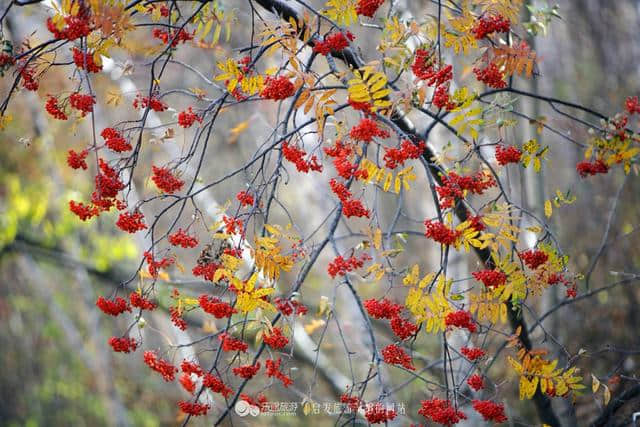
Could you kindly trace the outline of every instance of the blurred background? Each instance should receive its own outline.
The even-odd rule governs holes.
[[[80,222],[67,209],[69,199],[85,199],[94,186],[90,177],[66,167],[66,150],[83,148],[91,138],[89,120],[76,124],[51,120],[44,112],[44,95],[70,89],[68,66],[51,69],[40,83],[39,96],[24,91],[11,102],[14,122],[0,134],[0,361],[0,425],[13,426],[152,426],[180,424],[182,416],[174,402],[187,397],[177,382],[166,383],[143,364],[141,350],[129,357],[111,352],[107,339],[127,329],[126,318],[110,319],[94,307],[98,295],[110,295],[116,285],[132,276],[138,267],[145,242],[115,230],[113,213],[87,223]],[[602,288],[640,270],[639,217],[640,211],[640,182],[633,173],[627,179],[620,170],[594,179],[580,180],[574,166],[583,156],[582,150],[548,131],[539,134],[525,121],[501,136],[516,146],[534,136],[550,148],[550,164],[541,174],[513,171],[513,193],[522,205],[542,215],[541,205],[559,190],[572,192],[578,201],[559,210],[550,220],[574,271],[585,273],[591,269],[596,253],[603,251],[589,279],[590,289]],[[562,20],[556,20],[532,43],[539,56],[539,78],[532,81],[516,79],[516,87],[582,104],[611,115],[621,110],[625,98],[640,92],[640,1],[557,0]],[[337,400],[348,376],[347,358],[334,324],[325,330],[322,318],[315,315],[323,295],[335,308],[358,370],[368,363],[367,339],[352,297],[329,281],[324,267],[334,255],[329,247],[308,279],[302,299],[311,313],[289,327],[300,332],[293,351],[295,387],[267,391],[269,400],[298,401],[306,397],[319,402]],[[637,378],[640,356],[637,280],[565,307],[546,319],[543,326],[572,354],[587,350],[577,366],[607,382],[614,396]],[[244,164],[273,129],[277,113],[273,104],[252,103],[250,108],[231,109],[217,122],[201,180],[207,183]],[[101,129],[136,114],[130,105],[139,87],[148,87],[148,69],[142,56],[134,57],[135,68],[126,62],[126,53],[114,50],[114,58],[92,82],[100,99],[119,92],[124,97],[118,109],[102,105],[96,108],[96,128]],[[161,307],[146,319],[153,331],[145,335],[145,347],[155,348],[170,342],[185,342],[220,327],[195,315],[187,317],[191,326],[184,334],[171,325],[167,312],[173,287],[197,296],[208,288],[176,269],[156,289]],[[307,235],[323,220],[333,202],[328,187],[289,168],[289,175],[278,193],[302,235]],[[193,48],[179,49],[177,57],[212,78],[216,61],[234,54],[231,49],[247,45],[250,17],[245,6],[226,2],[237,18],[230,41],[206,52]],[[138,199],[156,193],[146,177],[152,165],[172,159],[191,135],[180,130],[171,138],[163,139],[164,130],[153,136],[134,182]],[[32,6],[13,11],[6,36],[17,44],[27,36],[43,41],[47,36],[42,8]],[[603,397],[588,392],[573,405],[555,398],[554,405],[567,425],[585,425],[600,413]],[[588,138],[586,130],[554,113],[546,104],[528,100],[515,102],[514,107],[534,117],[545,117],[549,125],[568,132],[578,141]],[[517,401],[516,382],[500,386],[513,425],[535,425],[536,419],[532,403]],[[422,239],[409,239],[397,263],[420,263],[423,272],[437,267],[439,255]],[[213,98],[217,92],[197,75],[170,64],[162,88],[204,88]],[[208,192],[201,205],[213,213],[245,185],[246,177],[241,175]],[[417,190],[424,187],[421,177],[404,201],[412,217],[420,219],[433,214],[431,196]],[[424,384],[415,380],[397,391],[392,400],[402,402],[415,422],[420,400],[426,397]],[[423,16],[434,11],[431,0],[400,0],[395,4],[406,15]],[[439,356],[439,337],[419,339],[415,349],[425,364]],[[562,301],[565,290],[552,288],[533,307],[540,313]],[[466,278],[478,266],[472,256],[454,258],[455,278]],[[533,335],[536,346],[545,346],[565,364],[566,353],[539,330]],[[356,31],[364,58],[374,59],[374,39],[363,29]],[[192,99],[178,96],[170,98],[174,111],[152,120],[175,121],[175,112],[184,109]],[[260,417],[259,425],[301,425],[300,417]],[[615,425],[629,423],[633,409],[640,410],[640,400],[625,406],[616,416]],[[503,359],[492,365],[492,378],[515,379]],[[141,30],[135,36],[140,52],[157,45]],[[395,198],[380,199],[380,215],[394,216]],[[429,142],[442,148],[453,136],[434,131]],[[313,369],[314,346],[322,340],[322,369]],[[380,297],[380,290],[358,285],[362,298]],[[397,228],[422,231],[421,226],[407,217]],[[391,342],[393,337],[381,326],[378,331],[381,346]],[[13,80],[7,74],[0,82],[0,93],[5,96]],[[183,253],[181,261],[189,271],[195,260],[194,253]],[[359,242],[353,236],[339,240],[341,251]],[[399,371],[388,372],[400,384],[413,378]],[[287,224],[287,214],[276,211],[271,223]],[[285,293],[295,276],[285,274],[280,281]],[[332,424],[333,417],[316,417],[317,425]],[[417,115],[414,120],[420,129],[430,124]],[[494,141],[498,137],[488,129],[484,136]],[[207,425],[207,420],[195,420],[193,425]],[[398,425],[409,424],[409,418],[400,418]],[[489,348],[498,348],[502,342],[494,341]],[[587,291],[581,282],[578,295]],[[348,234],[343,225],[337,235]],[[262,390],[248,387],[252,395]],[[473,418],[468,425],[482,424]]]

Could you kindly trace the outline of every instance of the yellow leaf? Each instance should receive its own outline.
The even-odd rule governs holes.
[[[324,326],[326,322],[322,319],[312,319],[310,323],[304,325],[304,329],[306,333],[310,335],[318,329]]]
[[[375,72],[371,66],[366,66],[358,70],[353,70],[354,78],[348,82],[349,86],[348,90],[349,96],[352,100],[359,102],[369,102],[373,101],[373,111],[379,108],[385,108],[391,105],[390,101],[384,99],[390,94],[390,89],[386,88],[387,78],[385,74],[380,72]]]
[[[597,377],[596,377],[592,374],[591,373],[592,379],[592,392],[595,393],[597,392],[601,384]]]
[[[382,246],[382,230],[378,227],[375,231],[374,236],[373,242],[375,250],[380,250]]]
[[[396,176],[394,180],[394,191],[397,195],[400,191],[400,190],[402,182],[400,176]]]
[[[140,278],[143,279],[152,278],[151,274],[145,269],[141,269],[139,273]]]
[[[211,44],[212,46],[217,44],[219,40],[222,28],[222,26],[218,24],[215,29],[213,39]],[[212,22],[214,21],[209,21]]]
[[[357,15],[356,8],[357,4],[356,0],[328,0],[325,5],[327,9],[322,13],[340,25],[348,26],[353,22],[357,22]]]
[[[12,122],[13,118],[11,115],[4,115],[0,116],[0,130],[4,130],[7,125]]]
[[[211,30],[213,25],[214,21],[213,19],[209,20],[208,20],[204,26],[201,33],[199,35],[201,39],[205,39]],[[202,21],[199,26],[199,29],[202,24]],[[198,33],[198,32],[199,31],[195,32]]]
[[[107,94],[106,101],[107,105],[111,105],[115,107],[119,106],[122,102],[123,96],[122,98],[122,94],[116,91],[108,91]]]
[[[546,200],[544,206],[545,217],[550,218],[552,215],[552,210],[553,210],[551,201],[550,200]]]
[[[386,192],[389,191],[392,182],[393,174],[390,172],[388,172],[386,176],[385,181],[383,186],[383,190]]]
[[[247,120],[239,123],[230,130],[230,136],[228,142],[230,144],[235,144],[238,140],[239,136],[245,131],[248,129],[249,125],[249,121]]]
[[[419,271],[419,266],[416,264],[411,267],[408,274],[403,278],[403,284],[406,286],[413,286],[417,283],[418,279]]]

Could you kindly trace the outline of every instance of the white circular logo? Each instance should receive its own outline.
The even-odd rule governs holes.
[[[239,416],[243,417],[249,414],[249,408],[251,405],[247,402],[243,400],[238,400],[235,405],[235,411]]]
[[[234,409],[237,414],[242,417],[249,415],[256,417],[260,414],[260,410],[257,406],[253,405],[246,401],[242,400],[238,400],[235,405]]]
[[[249,405],[249,412],[252,416],[256,417],[260,414],[260,410],[257,406],[253,405]]]

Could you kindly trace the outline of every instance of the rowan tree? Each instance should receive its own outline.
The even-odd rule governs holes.
[[[590,272],[575,271],[566,250],[573,242],[559,240],[551,219],[576,200],[569,182],[554,182],[555,191],[531,210],[526,204],[522,179],[550,168],[565,168],[578,180],[604,180],[623,175],[635,180],[640,150],[637,128],[640,103],[632,93],[618,111],[604,111],[530,89],[529,82],[544,79],[532,42],[551,25],[563,25],[556,8],[526,6],[522,0],[442,0],[428,2],[429,14],[414,16],[394,2],[382,0],[111,1],[79,0],[52,2],[12,0],[2,8],[0,69],[7,84],[0,108],[0,128],[11,128],[20,98],[29,97],[51,120],[68,122],[73,147],[66,158],[78,181],[92,187],[67,204],[79,222],[98,222],[143,244],[136,272],[96,301],[96,310],[127,320],[128,327],[104,343],[104,348],[138,360],[141,367],[184,390],[184,399],[174,403],[184,413],[183,426],[201,416],[218,425],[237,415],[233,408],[240,399],[269,412],[269,401],[292,389],[303,407],[330,398],[343,403],[335,422],[456,424],[468,419],[559,426],[571,421],[558,411],[560,400],[576,403],[586,393],[600,409],[595,425],[605,425],[629,399],[640,394],[637,379],[613,396],[598,372],[584,372],[580,364],[591,354],[587,346],[567,347],[543,327],[545,319],[616,286],[637,282],[638,276],[630,273],[615,283],[589,288]],[[224,138],[234,145],[245,130],[256,125],[255,115],[231,125],[239,113],[260,112],[270,126],[236,168],[208,164]],[[191,339],[187,342],[165,341],[148,317],[158,309]],[[323,199],[318,221],[291,213],[311,202],[294,194],[305,184]],[[39,29],[17,40],[16,19],[27,11],[41,18]],[[344,318],[357,318],[366,346],[356,347],[344,329]],[[553,116],[532,116],[518,107],[529,99],[546,106]],[[394,404],[404,387],[421,384],[402,414]],[[567,145],[579,147],[585,158],[569,165],[558,154]],[[312,366],[313,380],[300,375],[296,344]],[[333,395],[315,388],[318,371],[330,384]],[[454,257],[474,266],[470,275],[459,275]],[[539,301],[562,288],[562,299],[550,307]],[[307,290],[312,277],[322,282],[322,297]],[[105,124],[103,112],[114,108],[122,119]],[[531,139],[516,139],[514,127],[531,128]],[[211,196],[220,188],[232,196],[222,203]],[[170,289],[168,308],[158,301],[162,289]],[[206,284],[205,293],[194,292],[188,281]],[[537,419],[528,410],[519,400],[532,401]],[[89,129],[90,140],[79,138],[77,129]],[[191,348],[190,358],[181,357],[184,347]],[[115,88],[102,91],[107,78]],[[189,63],[194,54],[207,60]],[[186,86],[187,75],[199,84]],[[308,336],[319,330],[316,344]]]

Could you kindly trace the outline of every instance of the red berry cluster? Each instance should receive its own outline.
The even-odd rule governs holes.
[[[477,331],[477,325],[473,320],[470,313],[464,310],[459,310],[454,312],[450,312],[445,318],[445,322],[446,326],[451,327],[466,328],[469,332],[473,333]]]
[[[148,265],[148,272],[153,278],[157,278],[158,274],[161,269],[165,269],[174,264],[175,260],[174,258],[168,258],[164,257],[157,261],[155,259],[151,251],[144,251],[144,257]]]
[[[577,295],[577,291],[575,282],[568,280],[560,273],[552,273],[545,279],[549,285],[556,285],[562,283],[566,288],[566,294],[568,298],[573,298]],[[540,275],[544,277],[544,271],[542,271]]]
[[[115,198],[119,191],[124,188],[124,183],[120,180],[118,172],[107,164],[101,157],[98,161],[100,170],[95,178],[95,185],[96,189],[92,195],[92,203],[99,207],[102,211],[108,211],[115,204],[119,210],[124,209],[125,205],[121,203],[116,203]]]
[[[183,360],[183,361],[180,366],[180,370],[181,369],[183,373],[190,375],[192,374],[201,377],[204,373],[200,366],[193,362],[191,362],[187,360]]]
[[[152,166],[152,170],[153,174],[151,178],[158,188],[162,191],[166,193],[171,194],[177,191],[180,191],[185,182],[175,177],[169,169],[164,167],[163,168],[159,168],[155,166]]]
[[[199,304],[202,309],[207,313],[212,315],[218,319],[231,317],[235,313],[237,313],[237,310],[227,303],[219,299],[220,298],[212,297],[204,294],[199,296]]]
[[[426,81],[428,85],[437,87],[445,84],[452,80],[453,76],[451,65],[442,65],[438,63],[434,50],[420,49],[415,50],[414,62],[412,65],[412,70],[415,76],[420,79]]]
[[[522,154],[521,150],[514,146],[508,146],[506,147],[501,144],[496,145],[495,155],[496,159],[499,165],[503,166],[510,163],[519,163],[521,158]]]
[[[374,120],[367,118],[363,118],[358,125],[354,126],[350,131],[350,137],[355,140],[360,141],[367,143],[371,142],[374,137],[385,138],[389,138],[390,135],[388,131],[379,128],[377,124]]]
[[[233,374],[241,378],[246,379],[250,379],[257,374],[260,368],[260,363],[259,361],[254,365],[242,365],[238,367],[233,368]]]
[[[281,362],[282,362],[281,358],[276,359],[278,360],[267,359],[265,363],[266,363],[266,371],[267,377],[274,377],[280,380],[285,388],[290,385],[294,382],[286,375],[280,371]]]
[[[391,344],[382,349],[382,354],[384,362],[390,364],[403,366],[406,369],[411,370],[415,370],[415,368],[412,364],[412,358],[400,347],[394,344]]]
[[[237,258],[242,258],[243,250],[243,248],[225,248],[223,252],[226,256],[227,255]],[[295,242],[294,245],[295,247]]]
[[[370,212],[365,208],[360,200],[356,199],[351,199],[352,194],[345,185],[332,178],[329,183],[332,190],[338,197],[342,204],[342,212],[347,218],[352,217],[365,217],[369,218]]]
[[[153,110],[157,112],[162,112],[168,109],[168,106],[158,98],[152,96],[151,98],[147,97],[144,97],[139,93],[133,101],[133,106],[135,109],[142,108],[146,108],[148,107]]]
[[[89,20],[89,15],[85,12],[81,12],[74,16],[68,16],[64,17],[64,25],[62,29],[58,29],[52,18],[47,18],[47,29],[53,34],[56,39],[60,40],[65,39],[71,41],[88,35],[92,30]]]
[[[264,407],[268,404],[268,401],[266,397],[262,393],[258,394],[257,399],[255,399],[248,395],[244,393],[241,393],[239,399],[247,402],[251,405],[258,407],[262,412]]]
[[[195,382],[192,380],[190,375],[188,374],[183,374],[179,379],[179,381],[182,386],[185,390],[191,394],[194,394],[196,386]]]
[[[93,111],[93,106],[96,102],[94,96],[86,94],[82,94],[77,92],[70,95],[69,100],[70,106],[75,109],[80,111],[83,118],[87,114]]]
[[[364,16],[372,18],[378,9],[384,2],[384,0],[358,0],[358,3],[356,7],[356,11],[358,15]]]
[[[276,78],[268,76],[265,81],[265,86],[260,95],[264,99],[278,100],[282,100],[287,98],[293,95],[295,91],[295,86],[288,78],[284,76],[280,76]]]
[[[249,192],[245,191],[241,191],[237,193],[236,197],[242,207],[249,206],[253,206],[254,204],[254,198]]]
[[[359,259],[353,255],[349,258],[345,260],[342,256],[337,256],[328,266],[328,274],[333,278],[338,275],[339,276],[343,276],[352,271],[362,267],[366,261],[370,260],[372,258],[367,254],[362,254]]]
[[[416,77],[427,82],[427,85],[435,87],[432,103],[435,107],[449,111],[454,109],[457,105],[451,101],[449,94],[449,88],[453,75],[451,65],[443,65],[438,62],[433,49],[417,49],[415,52],[414,61],[412,65],[412,71]]]
[[[358,396],[351,396],[346,393],[345,393],[341,395],[340,401],[345,404],[346,404],[347,407],[353,411],[357,411],[360,406],[362,402]]]
[[[165,17],[169,17],[170,13],[170,9],[164,4],[150,4],[146,6],[147,13],[152,13],[155,9],[159,8],[160,12],[160,16]]]
[[[484,383],[483,378],[482,376],[478,374],[474,374],[467,379],[467,383],[473,390],[478,391],[482,389],[484,389]]]
[[[442,176],[441,185],[436,187],[440,200],[442,208],[450,208],[454,206],[456,199],[463,199],[465,190],[477,195],[482,195],[484,191],[497,185],[495,180],[490,173],[484,171],[480,171],[474,175],[466,176],[461,176],[454,172]]]
[[[395,335],[402,340],[404,340],[416,334],[418,330],[418,328],[414,323],[399,316],[392,317],[390,322],[391,328]]]
[[[81,202],[77,202],[73,200],[69,200],[69,207],[70,211],[76,215],[83,221],[85,221],[95,216],[98,216],[100,212],[99,211],[98,207],[91,205],[85,204]]]
[[[640,114],[640,101],[638,100],[638,96],[634,96],[632,97],[628,97],[625,102],[625,108],[629,114],[633,114],[638,113]]]
[[[498,404],[488,400],[483,401],[481,400],[473,400],[472,403],[474,409],[483,417],[485,421],[491,421],[495,423],[503,423],[508,420],[504,413],[504,404]]]
[[[519,253],[519,256],[522,260],[529,268],[533,270],[537,269],[541,265],[548,261],[548,255],[543,251],[536,249],[529,249],[531,250],[524,251]]]
[[[179,329],[183,331],[187,329],[187,324],[183,317],[183,312],[182,310],[177,308],[178,307],[171,306],[169,309],[170,319],[173,324]]]
[[[402,305],[394,303],[386,298],[380,299],[382,300],[370,299],[363,302],[364,306],[370,316],[377,319],[389,319],[391,328],[394,333],[399,339],[404,340],[416,334],[418,330],[418,327],[410,321],[402,318],[399,313],[402,311]]]
[[[280,328],[274,327],[270,333],[264,333],[263,338],[263,342],[268,345],[273,349],[281,349],[285,347],[289,342],[288,338],[283,335]]]
[[[472,273],[473,277],[477,280],[482,282],[487,288],[495,288],[501,286],[505,284],[507,279],[507,275],[503,272],[498,270],[480,270]]]
[[[461,235],[461,232],[448,227],[448,226],[436,220],[425,220],[424,223],[426,229],[425,236],[439,243],[446,245],[453,245]]]
[[[334,147],[324,147],[323,149],[326,155],[333,158],[333,164],[335,169],[339,176],[347,180],[354,176],[364,178],[366,178],[366,171],[358,171],[357,165],[351,162],[350,159],[353,154],[353,148],[344,144],[339,140],[335,142]]]
[[[225,215],[223,217],[223,221],[225,225],[225,233],[230,234],[243,233],[243,221],[238,218],[229,217]]]
[[[85,160],[88,155],[88,150],[85,149],[78,153],[73,150],[68,150],[67,160],[67,164],[73,169],[79,169],[81,168],[85,170],[89,167],[88,166]]]
[[[199,416],[206,415],[209,409],[210,409],[210,405],[208,404],[193,403],[184,401],[179,401],[178,404],[183,413],[195,416]]]
[[[307,154],[304,150],[293,145],[289,145],[289,143],[285,141],[282,145],[282,153],[285,158],[296,165],[296,169],[300,172],[307,173],[310,171],[322,172],[322,165],[318,163],[318,160],[316,155],[311,156],[310,160],[304,160]]]
[[[400,148],[389,147],[385,147],[385,153],[383,159],[385,162],[385,166],[390,169],[394,169],[405,164],[403,163],[409,159],[416,159],[420,157],[426,148],[425,142],[421,141],[415,144],[408,140],[402,140]]]
[[[508,33],[510,30],[510,21],[500,15],[494,16],[484,16],[477,20],[476,24],[472,30],[472,32],[476,39],[480,40],[495,32],[502,33]]]
[[[457,104],[450,99],[449,90],[449,85],[439,85],[435,90],[433,95],[432,104],[439,109],[444,109],[450,111],[456,108]]]
[[[365,300],[363,304],[369,315],[374,318],[379,319],[391,319],[398,316],[402,309],[402,305],[393,303],[392,301],[386,298],[379,300],[373,299]]]
[[[467,219],[470,223],[470,228],[479,232],[480,232],[486,229],[485,225],[482,221],[482,216],[480,215],[470,215],[468,212],[468,216]]]
[[[152,36],[157,39],[161,40],[163,44],[168,44],[171,40],[171,47],[176,47],[180,43],[185,43],[189,41],[193,40],[194,35],[188,32],[183,29],[177,30],[179,31],[173,30],[170,32],[159,28],[155,28],[152,32]]]
[[[441,424],[444,426],[451,426],[456,424],[463,420],[467,419],[466,415],[462,412],[456,409],[449,400],[440,399],[435,397],[429,400],[425,400],[421,401],[421,407],[418,411],[419,414],[432,421],[435,423]]]
[[[129,299],[132,306],[138,308],[142,310],[146,310],[151,311],[157,308],[157,304],[154,303],[148,299],[143,296],[140,292],[134,291],[129,295]]]
[[[151,369],[161,374],[165,381],[173,381],[175,378],[175,374],[179,370],[169,362],[158,357],[154,351],[145,351],[143,356],[144,358],[144,363],[148,365]]]
[[[168,236],[168,240],[171,245],[176,246],[180,246],[184,248],[195,248],[198,244],[198,239],[194,236],[187,234],[187,232],[180,228],[179,228],[177,232],[172,234]]]
[[[23,66],[20,70],[20,75],[22,79],[22,86],[26,89],[30,91],[34,91],[38,90],[39,86],[39,82],[35,79],[34,75],[34,69],[27,66]]]
[[[1,51],[0,54],[0,71],[1,72],[3,77],[5,71],[12,66],[15,62],[15,60],[11,51],[7,52],[5,51]]]
[[[296,300],[282,299],[284,298],[277,297],[274,301],[275,306],[283,315],[288,316],[293,314],[301,316],[307,314],[308,310],[306,306]]]
[[[353,99],[349,98],[348,103],[354,110],[363,112],[365,115],[369,116],[373,114],[372,108],[371,104],[365,101],[361,102],[352,100]]]
[[[349,42],[354,40],[355,36],[351,32],[347,31],[346,33],[338,32],[324,37],[324,40],[320,41],[316,41],[313,48],[313,52],[326,56],[332,52],[339,52],[348,47],[349,46]]]
[[[246,352],[248,348],[248,344],[241,340],[233,337],[225,332],[219,335],[217,339],[221,341],[221,346],[222,350],[226,352],[229,351],[233,351]]]
[[[224,397],[228,397],[234,392],[231,388],[224,384],[224,383],[220,378],[208,373],[203,377],[203,386],[210,389],[213,392],[222,394]]]
[[[592,162],[584,161],[577,164],[576,169],[580,176],[584,178],[588,176],[592,176],[598,174],[605,174],[609,172],[609,168],[605,162],[600,159],[598,159]]]
[[[212,281],[216,271],[220,268],[220,265],[216,263],[206,263],[204,264],[199,264],[195,266],[192,270],[192,274],[196,277],[203,277],[205,280]]]
[[[473,70],[476,76],[477,80],[484,83],[491,88],[500,89],[507,87],[507,82],[505,80],[504,75],[492,61],[484,68],[475,67]]]
[[[147,226],[144,222],[144,217],[142,213],[138,211],[132,212],[134,213],[126,212],[121,213],[116,223],[117,227],[126,232],[133,233],[143,230],[147,228]]]
[[[113,300],[108,300],[101,296],[96,300],[96,306],[107,315],[117,316],[126,311],[132,311],[128,304],[126,300],[120,297],[117,297]]]
[[[188,107],[188,109],[183,111],[178,114],[178,123],[181,127],[186,128],[190,127],[197,121],[201,123],[203,119],[195,113],[193,112],[192,107]]]
[[[80,69],[85,69],[90,73],[96,73],[101,71],[103,67],[101,64],[97,64],[94,60],[94,53],[88,50],[86,53],[79,49],[74,47],[72,50],[73,60],[76,66]]]
[[[132,150],[133,147],[131,145],[116,129],[110,128],[105,128],[101,133],[102,138],[105,139],[105,145],[113,151],[118,152],[124,152]]]
[[[127,338],[111,337],[109,340],[109,344],[113,349],[114,352],[119,352],[128,353],[132,352],[136,350],[138,346],[138,342],[133,338]]]
[[[479,348],[474,348],[462,347],[460,350],[463,356],[464,355],[469,361],[474,361],[481,358],[485,356],[485,351]]]
[[[379,424],[386,423],[392,420],[397,416],[397,412],[393,409],[387,408],[381,403],[378,402],[373,404],[367,404],[365,408],[365,417],[369,423],[374,424]]]
[[[48,95],[47,101],[45,106],[46,111],[54,118],[60,120],[67,120],[68,118],[65,112],[63,111],[58,103],[58,99],[54,96]]]

